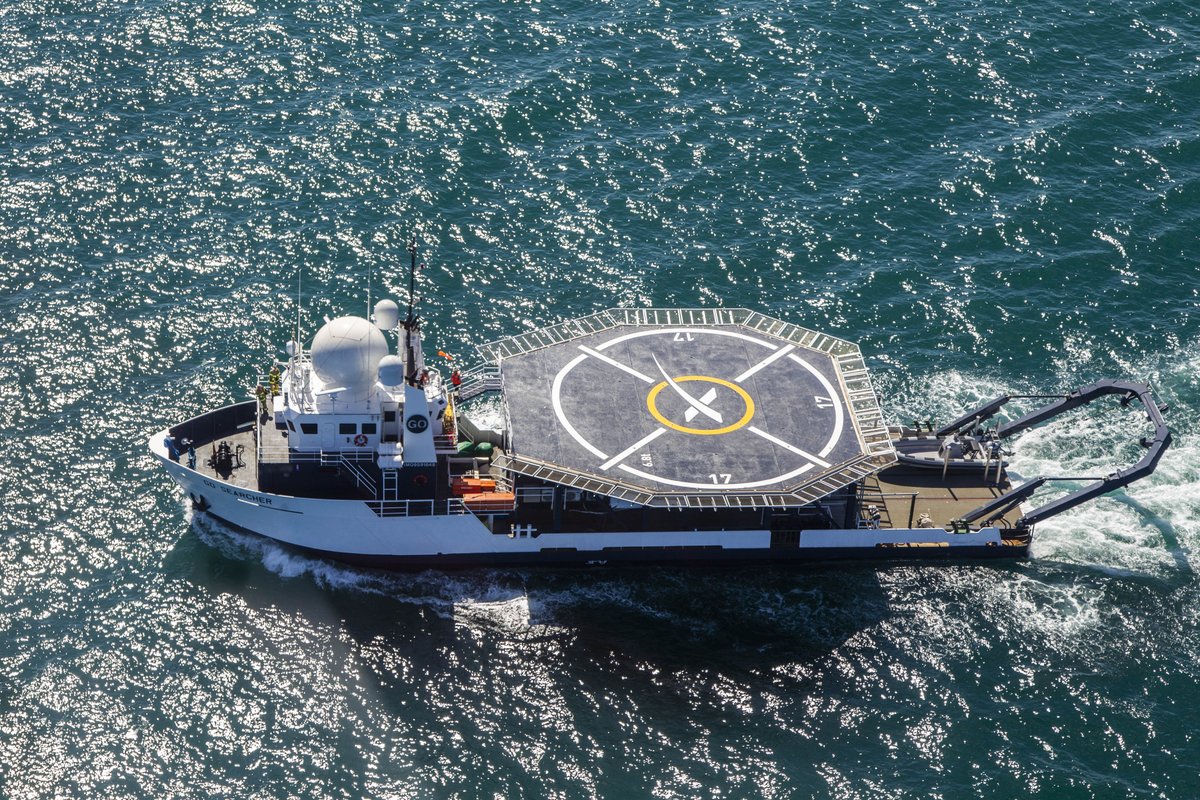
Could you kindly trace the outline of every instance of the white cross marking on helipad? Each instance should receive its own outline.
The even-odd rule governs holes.
[[[705,401],[699,400],[693,397],[675,382],[667,373],[658,360],[656,356],[652,353],[652,358],[666,381],[671,387],[678,394],[696,411],[703,414],[718,423],[722,423],[723,419],[719,412],[707,405]]]
[[[588,355],[626,372],[647,383],[655,383],[654,379],[627,365],[621,363],[597,351],[580,344],[579,349]]]

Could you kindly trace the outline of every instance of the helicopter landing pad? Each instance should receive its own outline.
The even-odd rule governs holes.
[[[575,330],[565,325],[481,347],[500,364],[510,428],[508,469],[649,506],[790,506],[810,502],[886,465],[894,458],[857,346],[745,310],[693,311],[638,310],[607,312],[614,323],[606,326],[586,317]]]

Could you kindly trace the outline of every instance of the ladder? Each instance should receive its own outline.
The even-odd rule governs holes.
[[[859,504],[857,527],[862,528],[870,528],[870,521],[867,515],[867,505],[875,505],[880,515],[879,525],[880,529],[894,529],[894,525],[885,497],[876,479],[872,476],[864,479],[858,484],[858,506]]]
[[[398,469],[381,469],[382,481],[382,492],[381,499],[385,501],[394,501],[398,499]]]

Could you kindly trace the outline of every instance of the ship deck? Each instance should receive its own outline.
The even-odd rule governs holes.
[[[277,428],[270,416],[257,415],[252,422],[243,422],[235,431],[227,427],[212,431],[214,438],[196,446],[196,461],[194,469],[203,476],[240,488],[255,491],[274,491],[265,487],[259,473],[259,465],[271,466],[301,463],[306,465],[325,464],[320,453],[302,455],[298,460],[294,451],[289,451],[287,432]],[[344,486],[326,476],[322,496],[367,499],[375,499],[374,485],[366,491],[352,480]],[[218,470],[212,465],[212,457],[220,443],[227,443],[236,455],[240,447],[240,458],[234,458],[234,469],[226,471]],[[329,463],[339,463],[339,453],[326,454]],[[356,449],[347,455],[359,458],[364,454]],[[183,453],[180,460],[187,464],[187,454]]]
[[[258,453],[255,433],[252,429],[221,437],[220,440],[196,447],[196,459],[195,470],[206,477],[240,488],[254,491],[258,491],[257,461]],[[235,453],[239,447],[242,448],[241,457],[242,466],[236,466],[231,472],[218,472],[210,462],[210,458],[219,442],[227,442]],[[187,463],[187,457],[185,453],[181,458],[181,462]],[[234,464],[239,463],[235,457]]]
[[[288,440],[287,431],[278,429],[270,417],[259,416],[258,422],[259,440],[262,450],[260,459],[262,463],[288,463],[290,459],[288,447]]]
[[[647,309],[609,312],[483,346],[480,351],[497,365],[502,377],[511,451],[504,465],[513,472],[646,506],[676,508],[744,508],[797,507],[825,496],[896,460],[861,353],[853,343],[740,309],[702,310]]]
[[[863,509],[870,504],[878,505],[881,515],[881,527],[894,528],[915,528],[922,514],[928,514],[935,527],[944,527],[987,502],[1009,492],[1013,487],[1005,472],[999,482],[985,481],[980,474],[948,472],[944,479],[939,471],[914,469],[896,465],[864,480],[861,499]],[[1015,511],[1010,522],[1021,515]]]

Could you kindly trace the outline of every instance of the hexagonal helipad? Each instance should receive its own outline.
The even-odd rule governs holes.
[[[519,473],[649,506],[700,507],[787,507],[810,503],[895,461],[895,455],[859,349],[855,344],[743,309],[680,310],[640,309],[609,311],[485,345],[480,352],[500,366],[510,435],[503,467]]]

